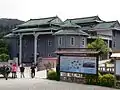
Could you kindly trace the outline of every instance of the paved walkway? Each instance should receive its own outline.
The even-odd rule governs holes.
[[[36,77],[32,79],[31,77],[30,79],[30,68],[28,67],[26,67],[25,74],[25,78],[22,78],[21,80],[19,71],[18,74],[17,72],[18,78],[14,79],[10,79],[6,80],[4,79],[0,79],[0,90],[117,90],[119,89],[115,89],[103,87],[90,85],[86,85],[73,83],[61,82],[61,81],[59,82],[45,79],[46,77],[46,72],[45,70],[43,71],[36,72]]]
[[[11,79],[7,80],[3,79],[0,80],[0,90],[118,90],[116,89],[109,88],[97,86],[87,85],[72,83],[62,82],[52,81],[44,79],[37,78],[31,79],[32,78],[27,79],[29,78],[26,78],[22,79]]]

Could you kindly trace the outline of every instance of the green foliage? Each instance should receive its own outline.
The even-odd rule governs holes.
[[[1,48],[0,49],[0,54],[4,54],[2,53],[8,54],[8,49],[3,47]]]
[[[3,53],[3,54],[0,55],[0,60],[1,62],[5,62],[8,61],[9,57],[9,55]]]
[[[4,39],[0,39],[0,61],[5,62],[3,61],[8,61],[9,57],[8,52],[8,46]]]
[[[4,48],[2,47],[7,48],[8,46],[4,39],[0,39],[0,48]]]
[[[57,73],[53,70],[49,70],[48,73],[47,78],[51,80],[57,80]]]
[[[104,41],[105,40],[100,39],[102,38],[97,38],[95,41],[89,44],[88,43],[88,48],[93,48],[98,49],[96,50],[101,52],[101,54],[105,54],[109,52],[109,48],[108,47]]]
[[[98,76],[96,75],[85,75],[86,80],[86,84],[95,85],[97,85],[109,87],[113,87],[114,85],[115,78],[114,77],[112,74],[106,74],[102,76],[99,72]]]
[[[100,83],[98,84],[102,86],[113,87],[114,86],[115,78],[112,74],[108,74],[101,76],[99,79]]]
[[[96,85],[100,82],[98,82],[100,76],[101,78],[101,74],[99,72],[98,75],[85,75],[86,83],[87,84],[94,85]]]

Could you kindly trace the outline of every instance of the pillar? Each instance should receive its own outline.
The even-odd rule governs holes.
[[[23,63],[22,62],[22,35],[20,33],[19,38],[19,44],[20,42],[19,49],[19,64]]]
[[[34,34],[34,62],[36,65],[37,57],[37,40],[38,34]]]
[[[108,48],[110,48],[110,40],[108,38],[108,42],[107,45],[108,43]],[[108,57],[107,57],[109,60],[109,51],[108,53]]]
[[[108,47],[109,49],[110,40],[108,40]]]

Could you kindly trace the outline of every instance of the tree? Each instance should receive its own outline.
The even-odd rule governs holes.
[[[8,46],[4,39],[0,39],[0,61],[5,62],[3,61],[8,61],[9,57],[8,52]]]
[[[89,44],[88,43],[88,48],[95,48],[98,52],[99,50],[101,54],[107,54],[109,51],[110,50],[107,45],[104,41],[105,40],[100,39],[102,38],[97,38],[96,40]]]

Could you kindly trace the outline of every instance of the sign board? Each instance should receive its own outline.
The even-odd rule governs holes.
[[[116,75],[120,75],[120,60],[116,60],[115,64],[116,63],[115,67],[116,65],[115,69],[116,67],[115,71],[116,69],[115,73]]]
[[[97,72],[97,62],[96,57],[82,57],[68,56],[60,56],[60,71],[63,72],[72,72],[77,73],[92,74],[96,74]]]

